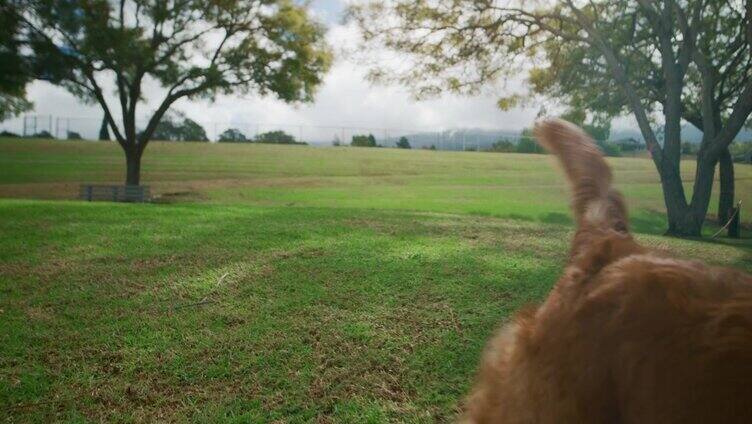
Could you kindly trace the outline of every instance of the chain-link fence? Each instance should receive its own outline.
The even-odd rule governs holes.
[[[407,141],[411,148],[464,151],[469,150],[487,150],[495,143],[501,140],[517,144],[520,138],[520,133],[498,130],[465,129],[445,130],[435,130],[415,128],[387,128],[328,125],[301,125],[281,123],[225,122],[194,120],[201,128],[198,138],[205,138],[210,141],[230,141],[231,139],[260,140],[275,136],[281,136],[288,140],[319,146],[349,145],[355,137],[370,137],[378,145],[386,147],[396,147],[400,141]],[[99,140],[102,126],[102,118],[88,117],[71,117],[47,115],[27,115],[0,123],[0,131],[5,131],[7,135],[16,135],[26,137],[53,138],[62,140],[67,139]],[[137,128],[142,129],[147,125],[146,121],[137,123]],[[109,139],[115,139],[110,132]]]

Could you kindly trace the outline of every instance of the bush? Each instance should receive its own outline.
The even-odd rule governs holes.
[[[366,135],[353,135],[352,137],[351,146],[356,147],[377,147],[375,137],[371,134]]]
[[[748,141],[743,143],[732,143],[730,146],[730,152],[735,162],[744,163],[752,163],[752,141]]]
[[[684,155],[696,155],[698,150],[698,145],[695,144],[687,141],[685,141],[681,143],[681,153]]]
[[[67,133],[67,137],[65,137],[69,140],[80,140],[82,139],[82,135],[81,137],[80,133],[73,131],[68,131]]]
[[[506,139],[501,139],[492,144],[487,151],[492,152],[511,152],[515,151],[515,147],[513,143]]]
[[[2,130],[4,131],[0,132],[0,137],[16,138],[20,136],[19,135],[15,133],[6,130]]]
[[[621,156],[621,150],[618,144],[612,142],[606,141],[597,141],[596,143],[602,151],[605,156],[613,157],[617,157]]]
[[[525,136],[520,138],[520,139],[515,149],[515,153],[534,153],[538,154],[540,153],[544,153],[544,150],[535,142],[533,138]]]
[[[296,141],[294,137],[288,134],[283,131],[272,131],[264,133],[260,134],[254,138],[254,141],[258,143],[275,144],[297,144],[304,145],[308,143]]]
[[[51,139],[55,139],[54,138],[50,132],[45,130],[43,130],[31,136],[31,138]]]
[[[240,130],[234,128],[230,128],[222,132],[218,137],[218,142],[245,142],[250,141],[246,137]]]
[[[405,149],[411,149],[411,146],[407,138],[403,136],[404,137],[400,137],[399,141],[396,143],[396,147],[398,148]]]
[[[163,116],[151,137],[154,140],[177,141],[200,141],[204,142],[209,141],[205,131],[201,125],[187,117],[181,112],[175,112]]]

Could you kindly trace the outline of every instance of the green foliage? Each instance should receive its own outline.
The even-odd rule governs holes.
[[[681,145],[682,156],[683,155],[696,155],[699,147],[699,145],[687,141],[683,141]]]
[[[80,134],[80,133],[73,131],[68,131],[66,135],[66,139],[71,140],[81,140],[82,138],[82,136]]]
[[[351,146],[356,147],[377,147],[377,144],[375,138],[371,133],[367,135],[352,135]]]
[[[617,157],[621,156],[621,149],[619,145],[613,142],[608,141],[604,140],[598,140],[596,143],[601,150],[605,156],[613,157]]]
[[[407,138],[403,136],[402,136],[396,144],[396,147],[404,149],[411,149],[411,146]]]
[[[30,138],[49,139],[54,139],[54,137],[50,132],[46,130],[42,130],[42,131],[36,133],[31,136]]]
[[[741,143],[735,143],[730,146],[730,152],[735,162],[745,163],[752,164],[752,141],[749,141]]]
[[[544,153],[543,148],[534,140],[532,129],[526,129],[521,132],[521,136],[516,146],[515,151],[517,153],[534,153],[539,154]]]
[[[487,151],[494,152],[515,152],[515,144],[511,141],[506,139],[502,139],[493,143]]]
[[[610,135],[610,119],[606,116],[597,114],[588,119],[588,113],[583,109],[570,108],[569,110],[560,116],[561,118],[569,121],[579,126],[595,140],[601,142],[609,139]]]
[[[107,121],[106,117],[104,117],[101,124],[98,136],[98,140],[103,141],[110,141],[109,129],[109,125]]]
[[[297,144],[304,145],[308,143],[300,141],[296,141],[295,137],[284,132],[284,131],[279,130],[277,131],[272,131],[260,134],[255,137],[254,141],[258,143],[281,144]]]
[[[155,129],[153,137],[158,140],[173,141],[198,141],[205,142],[209,141],[205,131],[201,125],[187,117],[183,114],[179,112],[171,113],[165,115]]]
[[[21,21],[18,15],[17,4],[13,1],[8,1],[0,5],[0,121],[10,118],[30,109],[32,105],[25,97],[25,88],[31,77],[27,61],[21,52],[23,45],[19,37]]]
[[[239,129],[233,128],[229,128],[220,134],[217,141],[222,142],[245,142],[249,141],[243,133]]]

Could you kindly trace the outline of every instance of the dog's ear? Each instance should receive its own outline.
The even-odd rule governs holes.
[[[548,151],[558,158],[572,187],[573,193],[572,205],[578,230],[573,248],[573,255],[592,237],[610,230],[628,235],[627,209],[621,194],[612,187],[612,176],[611,171],[600,150],[592,139],[581,129],[575,125],[560,119],[546,119],[536,123],[534,133],[539,143]]]

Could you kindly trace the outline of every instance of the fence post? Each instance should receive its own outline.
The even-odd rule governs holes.
[[[732,207],[729,212],[732,216],[731,222],[728,228],[728,232],[727,233],[728,237],[733,238],[740,238],[740,224],[741,202],[736,207]]]

